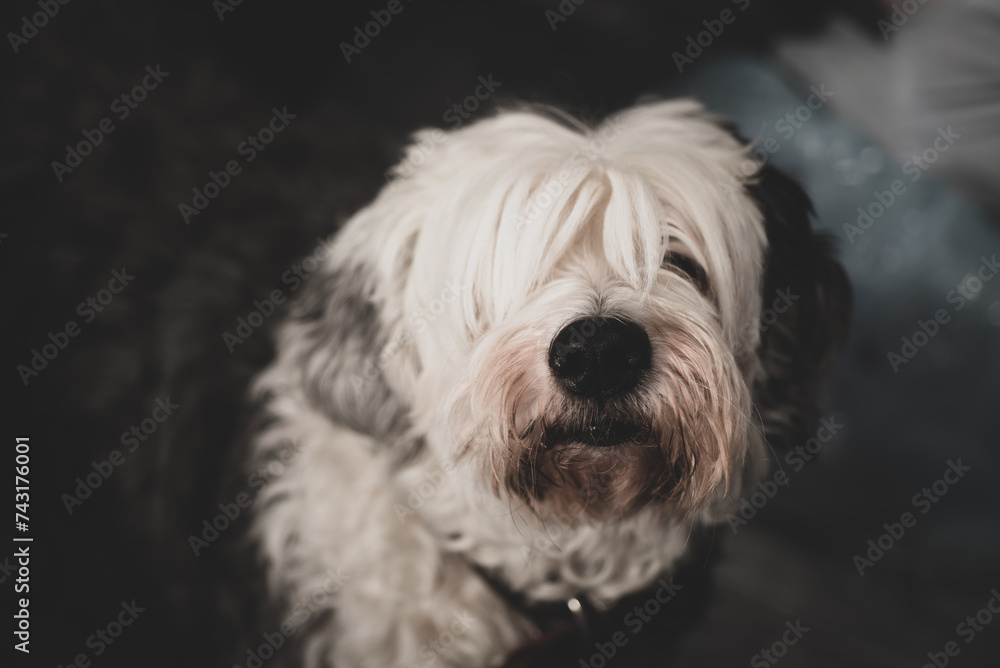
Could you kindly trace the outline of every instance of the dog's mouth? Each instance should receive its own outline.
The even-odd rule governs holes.
[[[580,444],[598,447],[612,447],[646,443],[651,435],[651,427],[636,420],[615,418],[591,420],[580,423],[550,426],[545,432],[544,443],[550,447],[573,444]]]

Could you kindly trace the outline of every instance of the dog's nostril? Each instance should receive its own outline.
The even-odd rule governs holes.
[[[565,327],[556,336],[550,349],[549,364],[553,374],[567,391],[578,396],[595,399],[604,399],[627,392],[635,387],[643,371],[649,368],[651,356],[650,340],[644,330],[638,324],[622,319],[591,318],[578,319]]]

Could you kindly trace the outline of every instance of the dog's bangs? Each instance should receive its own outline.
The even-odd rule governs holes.
[[[519,177],[506,192],[496,230],[496,246],[492,275],[493,282],[503,281],[508,287],[511,297],[524,297],[550,277],[552,270],[580,239],[591,225],[600,224],[604,252],[614,272],[627,285],[645,293],[652,288],[659,268],[664,245],[663,232],[664,213],[653,188],[637,173],[627,174],[607,169],[601,162],[583,161],[577,154],[543,173]]]
[[[665,214],[654,189],[638,172],[626,174],[614,169],[606,169],[606,175],[610,188],[610,198],[604,211],[603,239],[606,258],[614,271],[625,283],[644,294],[648,294],[652,288],[660,265],[665,243],[663,226]]]

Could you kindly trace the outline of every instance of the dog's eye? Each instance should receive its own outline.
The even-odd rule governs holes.
[[[665,255],[663,261],[663,267],[685,276],[696,285],[700,292],[707,294],[709,290],[708,278],[704,269],[696,262],[687,256],[677,253],[668,251]]]

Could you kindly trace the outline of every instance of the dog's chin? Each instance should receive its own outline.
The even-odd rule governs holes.
[[[556,415],[538,416],[504,449],[508,453],[501,465],[506,474],[506,488],[544,514],[558,513],[572,521],[587,518],[605,520],[619,519],[651,505],[667,506],[683,472],[673,459],[678,449],[670,443],[671,434],[657,425],[654,416],[644,414],[636,405],[626,408],[620,405],[579,402],[566,400]]]

